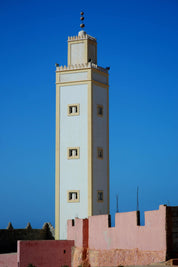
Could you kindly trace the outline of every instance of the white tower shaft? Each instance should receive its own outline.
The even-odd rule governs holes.
[[[56,239],[67,239],[67,220],[77,217],[81,218],[85,218],[92,215],[109,213],[109,97],[108,70],[97,66],[97,46],[96,39],[88,35],[82,30],[77,37],[68,37],[68,66],[61,67],[57,66],[56,71],[56,170],[55,174],[56,178],[55,193],[55,231]]]

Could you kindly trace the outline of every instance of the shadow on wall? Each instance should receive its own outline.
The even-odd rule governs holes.
[[[7,229],[0,229],[0,254],[4,253],[8,253],[17,252],[17,241],[20,240],[54,240],[55,238],[55,230],[51,223],[44,223],[42,229],[32,229],[30,223],[28,223],[25,229],[14,229],[11,223],[9,223]]]

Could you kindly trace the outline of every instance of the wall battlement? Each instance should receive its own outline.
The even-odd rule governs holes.
[[[87,230],[86,227],[88,227],[88,245],[89,249],[97,249],[101,250],[110,249],[134,249],[138,248],[142,250],[156,251],[159,250],[166,250],[166,206],[160,206],[158,210],[145,212],[145,226],[138,225],[138,214],[136,211],[132,212],[118,213],[115,214],[115,227],[110,227],[109,222],[109,215],[102,215],[90,216],[88,219],[88,225],[85,223],[87,219],[82,220],[82,219],[75,218],[75,223],[71,220],[68,221],[68,239],[75,240],[75,244],[79,247],[83,247],[84,234]]]
[[[115,227],[110,227],[110,219],[109,215],[102,215],[92,216],[87,219],[77,219],[68,221],[68,240],[75,240],[76,253],[79,253],[79,249],[84,248],[86,249],[86,234],[88,237],[88,253],[89,261],[92,267],[92,260],[94,258],[93,266],[97,266],[97,254],[101,265],[105,263],[101,259],[103,258],[106,264],[105,266],[113,266],[111,262],[114,256],[115,258],[115,263],[118,259],[117,265],[140,264],[149,264],[160,261],[164,261],[172,257],[176,257],[178,254],[178,207],[168,207],[165,205],[160,205],[158,210],[148,211],[145,212],[145,226],[139,226],[139,215],[137,211],[132,212],[118,213],[115,214]],[[132,262],[124,262],[125,256],[127,253],[133,257]],[[107,260],[105,257],[107,252]],[[113,253],[117,251],[119,253]]]
[[[166,250],[166,206],[160,206],[159,210],[153,211],[149,211],[145,213],[145,226],[141,226],[137,224],[138,216],[137,212],[116,213],[115,218],[115,227],[108,227],[108,215],[95,216],[89,217],[89,248],[94,249],[134,249],[138,248],[141,250],[155,251]]]

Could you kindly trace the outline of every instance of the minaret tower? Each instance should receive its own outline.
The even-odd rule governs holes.
[[[82,218],[86,218],[89,216],[109,213],[109,99],[108,68],[102,68],[97,65],[97,41],[83,30],[84,25],[82,22],[78,36],[68,37],[68,66],[60,66],[56,63],[56,158],[55,181],[55,231],[56,239],[67,239],[67,220],[77,217]],[[81,11],[81,21],[85,20]]]

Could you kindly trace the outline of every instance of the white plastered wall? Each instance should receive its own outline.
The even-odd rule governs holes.
[[[70,73],[65,74],[67,73],[60,74],[59,77],[59,81],[62,83],[67,82],[80,81],[87,80],[88,78],[88,73],[87,71],[83,72],[85,71],[82,72]]]
[[[93,63],[97,64],[96,51],[96,45],[92,44],[89,44],[88,53],[88,59],[90,59]]]
[[[84,42],[80,42],[80,43],[71,44],[71,65],[79,64],[81,63],[85,63],[84,57],[85,55],[85,46]]]
[[[106,84],[107,84],[107,77],[99,74],[100,73],[94,72],[93,71],[92,76],[93,80]]]
[[[82,85],[76,85],[64,86],[60,87],[60,239],[67,239],[67,219],[73,219],[76,217],[84,218],[88,216],[88,148],[88,87],[87,83]],[[67,197],[67,190],[80,190],[80,202],[72,203],[68,202]],[[67,147],[80,147],[80,159],[68,159],[67,154]],[[80,104],[80,112],[79,116],[68,116],[67,108],[69,104]]]

